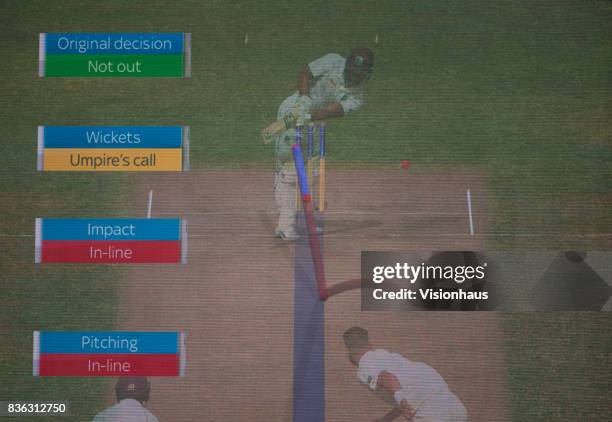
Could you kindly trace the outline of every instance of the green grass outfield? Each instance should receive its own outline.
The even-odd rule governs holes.
[[[34,171],[36,125],[79,124],[179,124],[192,126],[192,168],[272,168],[272,149],[261,144],[258,131],[273,120],[279,103],[295,89],[298,68],[327,52],[345,53],[357,44],[372,47],[377,55],[375,72],[367,87],[365,109],[329,124],[328,162],[331,167],[398,167],[400,159],[410,159],[413,166],[471,167],[488,174],[492,217],[490,248],[610,248],[612,223],[612,163],[609,72],[612,62],[608,41],[612,23],[611,1],[546,0],[538,1],[318,1],[285,1],[93,2],[4,1],[2,5],[0,84],[2,141],[0,242],[8,248],[9,263],[2,262],[2,305],[10,304],[0,320],[14,334],[2,343],[14,345],[1,360],[0,398],[67,397],[79,403],[78,414],[86,415],[89,404],[82,391],[101,394],[99,381],[24,379],[28,372],[31,330],[36,328],[77,329],[85,319],[90,327],[100,329],[113,327],[117,284],[122,277],[117,268],[35,267],[32,263],[32,240],[19,236],[32,233],[36,216],[123,216],[122,204],[131,203],[129,174],[39,174]],[[193,33],[193,79],[38,79],[37,74],[38,32],[176,31]],[[511,337],[508,344],[523,351],[523,368],[545,359],[568,360],[577,357],[555,348],[556,354],[535,358],[536,348],[525,349]],[[534,331],[533,340],[546,349],[551,326],[564,323],[550,317],[545,330],[536,321],[511,318]],[[511,365],[512,391],[529,392],[538,388],[526,371]],[[543,401],[522,403],[544,419],[558,415],[560,403],[545,397]],[[572,391],[563,381],[552,382],[551,391]],[[567,414],[580,421],[580,409],[567,405]]]
[[[610,400],[610,356],[612,352],[612,340],[610,336],[612,322],[609,313],[567,313],[550,312],[535,315],[531,313],[509,314],[504,323],[505,337],[506,363],[508,372],[509,398],[512,404],[513,421],[603,421],[609,419]]]

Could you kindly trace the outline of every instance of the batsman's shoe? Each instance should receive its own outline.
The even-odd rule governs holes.
[[[299,239],[301,237],[291,228],[287,229],[276,229],[275,233],[277,237],[278,237],[283,240],[287,241],[291,241]]]

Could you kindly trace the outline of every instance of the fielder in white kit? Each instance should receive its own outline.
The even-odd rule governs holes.
[[[356,48],[345,58],[337,54],[328,54],[310,63],[301,70],[298,81],[298,91],[285,99],[278,109],[277,120],[262,130],[262,136],[265,143],[275,140],[276,168],[276,175],[274,187],[274,193],[279,213],[278,225],[275,232],[277,236],[284,240],[293,240],[297,237],[294,229],[297,206],[296,199],[297,178],[291,148],[295,140],[295,126],[342,116],[358,109],[363,105],[363,85],[372,73],[374,64],[374,54],[369,48]]]
[[[376,421],[381,422],[389,422],[401,417],[408,421],[421,422],[468,422],[467,410],[458,397],[449,390],[445,381],[435,369],[423,363],[411,361],[398,354],[392,353],[382,349],[376,349],[370,344],[367,330],[360,327],[352,327],[344,333],[343,338],[349,354],[349,360],[358,367],[358,376],[361,382],[368,386],[380,399],[394,406],[386,415]]]
[[[117,402],[116,404],[99,413],[94,417],[93,422],[159,422],[159,420],[145,407],[150,398],[150,383],[146,377],[120,377],[115,386],[115,391]]]

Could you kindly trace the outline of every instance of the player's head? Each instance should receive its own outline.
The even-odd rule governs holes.
[[[352,50],[346,60],[344,74],[345,82],[345,86],[350,87],[356,86],[366,81],[372,75],[374,64],[374,53],[368,48],[364,47],[360,47]]]
[[[348,358],[354,365],[358,365],[360,357],[370,349],[369,336],[367,330],[360,327],[352,327],[345,331],[343,335],[343,339],[348,352]]]
[[[117,401],[120,401],[126,399],[133,399],[143,403],[147,402],[149,400],[150,390],[150,384],[146,377],[120,377],[115,386],[115,390]]]

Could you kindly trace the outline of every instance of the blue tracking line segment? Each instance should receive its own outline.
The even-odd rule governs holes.
[[[324,301],[320,300],[318,292],[308,238],[305,219],[303,213],[298,213],[296,227],[297,232],[300,236],[295,245],[295,258],[294,277],[295,281],[294,300],[294,342],[293,349],[294,353],[293,388],[293,422],[325,422],[325,371],[324,360],[325,356],[324,339]]]
[[[325,155],[325,133],[326,129],[325,128],[325,124],[322,123],[319,127],[319,155],[322,159]]]
[[[308,185],[308,181],[307,174],[305,169],[302,151],[300,146],[297,142],[292,148],[296,170],[298,178],[298,182],[301,194],[303,198],[310,195]]]

